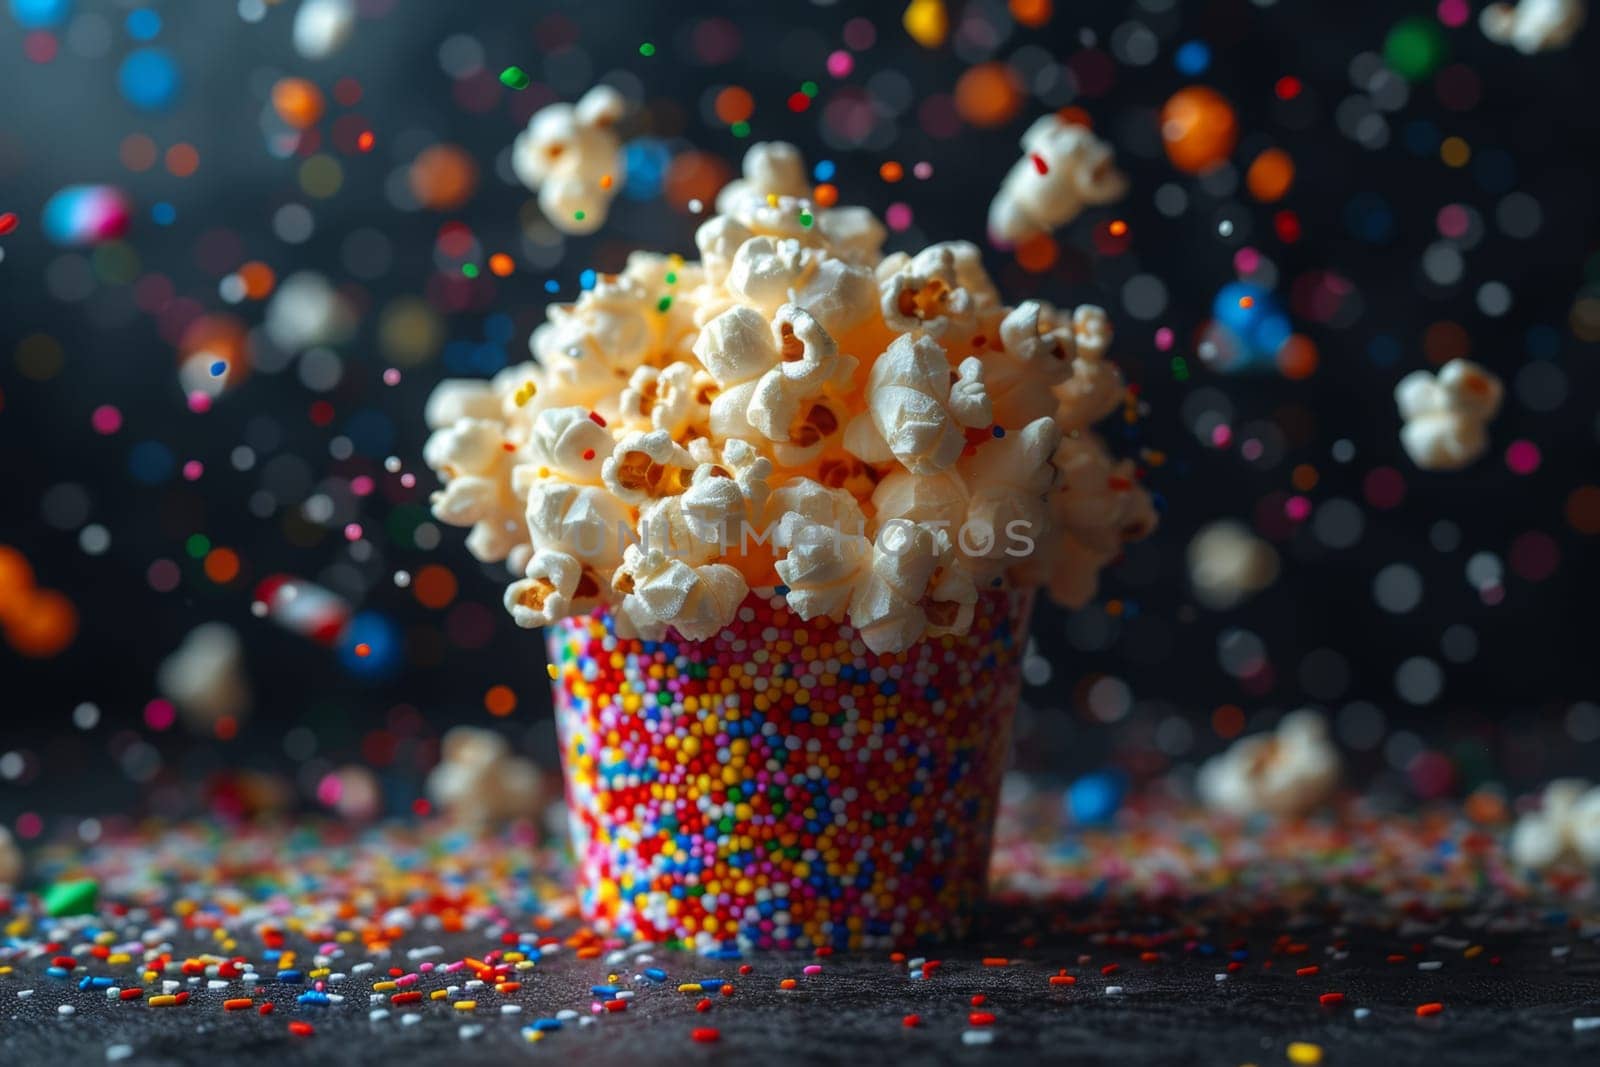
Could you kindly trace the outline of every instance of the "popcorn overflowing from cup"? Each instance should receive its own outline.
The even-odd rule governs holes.
[[[750,590],[778,588],[802,617],[849,621],[872,652],[899,652],[927,635],[964,633],[979,589],[1044,585],[1061,602],[1080,607],[1094,595],[1099,572],[1156,525],[1155,510],[1133,460],[1117,460],[1090,427],[1124,403],[1123,377],[1105,357],[1112,329],[1101,308],[1059,310],[1038,300],[1007,308],[970,242],[944,242],[914,254],[881,255],[885,228],[865,209],[815,204],[798,151],[785,143],[760,143],[748,150],[741,177],[725,186],[695,237],[702,261],[635,251],[620,274],[600,276],[571,304],[555,304],[529,341],[535,360],[503,371],[489,382],[444,381],[427,404],[427,462],[443,483],[432,502],[436,519],[471,530],[467,546],[480,561],[506,561],[516,577],[504,600],[516,622],[533,627],[609,605],[637,635],[709,636],[728,624]],[[613,93],[597,90],[559,115],[541,113],[519,143],[518,156],[560,142],[574,181],[592,152],[616,151],[607,124],[621,112]],[[540,173],[541,198],[566,196],[551,171]],[[570,143],[545,138],[559,123]],[[599,115],[601,129],[570,131]],[[1104,167],[1079,161],[1102,182]]]

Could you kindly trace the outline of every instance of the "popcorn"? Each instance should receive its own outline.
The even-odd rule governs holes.
[[[962,634],[969,630],[978,593],[970,577],[956,564],[949,534],[901,519],[883,525],[872,547],[866,580],[858,585],[849,605],[849,620],[869,649],[877,653],[901,652],[925,635]]]
[[[14,887],[20,885],[24,869],[24,860],[20,849],[16,844],[8,829],[0,823],[0,886]]]
[[[1189,543],[1187,557],[1190,581],[1197,600],[1207,608],[1223,612],[1272,584],[1279,572],[1279,556],[1271,545],[1255,535],[1244,524],[1231,520],[1220,520],[1203,526]]]
[[[1581,779],[1558,779],[1550,783],[1543,792],[1540,810],[1526,813],[1520,817],[1511,834],[1509,850],[1512,861],[1523,868],[1540,869],[1561,864],[1572,864],[1591,868],[1600,867],[1600,789]]]
[[[831,489],[809,479],[798,479],[772,495],[772,509],[779,517],[773,543],[787,552],[774,569],[787,587],[786,601],[804,620],[824,616],[843,622],[855,589],[872,562],[872,545],[864,535],[867,523],[853,496],[843,490]]]
[[[539,207],[553,226],[569,234],[591,234],[604,223],[613,196],[625,177],[625,162],[614,126],[626,113],[626,102],[620,93],[610,87],[598,86],[589,90],[575,106],[566,103],[548,105],[533,115],[526,130],[517,137],[512,148],[512,165],[517,177],[530,190],[538,193]]]
[[[537,328],[530,339],[531,350],[545,370],[550,403],[592,406],[601,402],[628,380],[639,363],[658,363],[665,323],[655,308],[656,300],[639,280],[623,275],[599,275],[593,288],[585,292],[572,304],[552,304],[547,311],[548,321]]]
[[[749,589],[743,577],[735,568],[722,564],[692,566],[667,556],[658,549],[645,549],[629,544],[622,563],[613,576],[613,587],[625,596],[618,607],[618,622],[626,621],[637,635],[649,639],[659,639],[669,625],[687,640],[706,640],[730,623]]]
[[[1249,736],[1234,743],[1227,751],[1206,761],[1199,772],[1197,787],[1202,801],[1212,809],[1240,817],[1263,813],[1289,818],[1306,814],[1329,799],[1337,788],[1340,772],[1340,756],[1328,738],[1324,717],[1308,709],[1286,715],[1273,733]]]
[[[1480,27],[1486,37],[1497,44],[1509,45],[1525,55],[1566,47],[1586,21],[1587,0],[1517,0],[1516,3],[1491,3],[1480,14]]]
[[[526,450],[541,470],[540,477],[556,477],[575,483],[600,484],[604,477],[604,465],[612,453],[615,443],[610,432],[593,419],[586,409],[576,406],[543,410],[535,419]],[[516,478],[526,478],[532,464],[520,465]]]
[[[1056,229],[1072,221],[1086,206],[1107,204],[1121,198],[1127,191],[1127,179],[1116,169],[1111,149],[1084,126],[1067,122],[1053,114],[1039,118],[1026,132],[1021,141],[1025,156],[1010,169],[989,209],[988,228],[992,241],[1009,246]]]
[[[606,485],[618,499],[628,504],[639,505],[651,500],[683,493],[689,486],[696,464],[686,449],[674,442],[665,430],[657,430],[646,433],[631,433],[618,442],[611,457],[604,461],[603,476]]]
[[[251,689],[243,668],[242,642],[234,628],[219,622],[207,622],[190,630],[176,649],[163,660],[157,670],[157,689],[175,704],[187,725],[197,732],[209,735],[223,719],[238,720],[250,709]]]
[[[868,411],[856,417],[845,430],[845,445],[852,453],[869,462],[881,462],[893,457],[914,473],[931,474],[949,467],[959,458],[967,443],[965,429],[989,426],[992,415],[983,379],[983,364],[976,357],[967,357],[952,376],[944,349],[929,336],[915,337],[907,332],[896,339],[874,364],[867,383]]]
[[[710,389],[715,385],[709,375],[686,362],[676,362],[665,368],[642,366],[635,371],[621,395],[618,415],[625,425],[632,427],[648,427],[664,431],[675,441],[702,436],[708,431]]]
[[[948,242],[931,246],[913,257],[900,253],[885,259],[878,269],[881,309],[885,323],[895,332],[923,332],[936,339],[959,343],[977,331],[982,316],[998,309],[999,298],[981,265],[981,254],[970,242]]]
[[[606,602],[611,594],[609,580],[568,553],[552,550],[534,552],[526,567],[525,577],[507,587],[503,600],[517,626],[529,628],[545,625],[560,618],[590,612]]]
[[[1048,539],[1013,571],[1012,581],[1044,584],[1055,602],[1075,608],[1085,605],[1095,594],[1099,571],[1120,553],[1125,543],[1145,537],[1155,528],[1156,520],[1150,496],[1136,482],[1132,461],[1113,459],[1098,436],[1085,433],[1062,438],[1052,462],[1061,475],[1056,489],[1047,496],[1050,518]]]
[[[302,271],[290,275],[278,285],[267,305],[262,326],[274,345],[285,353],[296,354],[320,345],[337,345],[347,342],[355,334],[358,316],[349,303],[323,275],[314,272]]]
[[[1396,387],[1395,396],[1404,423],[1400,434],[1403,447],[1417,467],[1432,470],[1452,470],[1468,466],[1487,449],[1487,425],[1500,408],[1504,388],[1498,378],[1481,366],[1462,358],[1447,362],[1436,377],[1423,369],[1405,376]]]
[[[529,486],[527,497],[526,525],[534,552],[549,550],[565,552],[598,571],[610,572],[620,562],[624,539],[633,528],[632,513],[605,487],[543,481]]]
[[[554,799],[557,790],[553,781],[532,761],[513,755],[505,739],[493,731],[460,725],[445,733],[441,745],[441,761],[430,773],[426,781],[426,793],[435,807],[452,819],[474,825],[516,818],[530,819],[537,825],[540,811]]]
[[[481,560],[505,560],[515,576],[503,598],[516,623],[529,627],[607,606],[629,632],[702,640],[726,624],[749,589],[782,585],[796,613],[851,623],[873,649],[903,649],[923,636],[964,631],[979,585],[1049,582],[1058,598],[1080,605],[1093,594],[1098,570],[1155,525],[1149,498],[1087,427],[1116,408],[1125,393],[1118,368],[1104,359],[1112,332],[1103,310],[1084,306],[1069,315],[1039,301],[1007,309],[969,241],[883,258],[884,227],[864,209],[814,205],[805,167],[792,145],[757,144],[694,237],[701,261],[639,251],[571,303],[552,305],[528,342],[533,359],[481,383],[444,381],[428,403],[426,460],[443,482],[432,503],[440,522],[471,527],[467,547]]]

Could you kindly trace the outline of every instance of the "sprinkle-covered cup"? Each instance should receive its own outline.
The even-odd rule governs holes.
[[[984,895],[993,824],[1018,690],[1031,596],[1026,590],[981,593],[968,634],[925,638],[901,653],[872,654],[850,627],[825,619],[804,622],[771,590],[749,594],[729,625],[705,641],[620,638],[607,610],[561,620],[547,629],[570,815],[586,918],[607,933],[691,944],[705,952],[727,947],[877,947],[961,936]]]

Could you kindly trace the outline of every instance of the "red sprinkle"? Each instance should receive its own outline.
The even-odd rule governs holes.
[[[252,1007],[254,1002],[249,998],[236,998],[223,1001],[223,1005],[224,1011],[234,1011],[246,1009]]]
[[[742,976],[749,975],[752,971],[752,966],[748,964],[742,964],[739,968],[738,973]]]
[[[181,991],[176,994],[174,1000],[174,1005],[181,1005],[187,1003],[191,995],[189,991]]]
[[[1338,992],[1328,992],[1320,995],[1319,1000],[1321,1005],[1330,1007],[1339,1005],[1344,1003],[1345,999],[1345,994]]]
[[[1320,973],[1320,966],[1316,965],[1311,965],[1297,969],[1296,974],[1301,977],[1307,977],[1314,976]]]
[[[299,1020],[294,1020],[287,1025],[290,1033],[297,1036],[312,1036],[315,1032],[313,1025],[311,1023]]]
[[[975,1007],[980,1006],[986,1002],[986,996],[982,994],[976,994],[970,998],[971,1005]]]
[[[1049,169],[1048,164],[1044,158],[1037,153],[1032,153],[1030,156],[1036,170],[1041,175],[1048,174]]]
[[[52,966],[64,968],[69,970],[73,969],[77,966],[77,962],[73,956],[55,956],[52,960]]]
[[[696,1011],[702,1013],[708,1012],[712,1006],[712,1001],[708,998],[702,998],[696,1005]]]
[[[920,1016],[916,1014],[909,1014],[903,1017],[902,1023],[904,1027],[910,1028],[914,1028],[920,1025]]]
[[[0,215],[0,237],[8,234],[14,230],[18,223],[18,218],[15,213],[7,212]]]
[[[628,1004],[627,1000],[617,999],[605,1001],[603,1006],[607,1012],[621,1012],[627,1009]]]
[[[971,1026],[977,1027],[990,1026],[995,1022],[995,1018],[994,1014],[986,1012],[973,1012],[969,1014],[969,1022]]]
[[[691,1033],[691,1037],[694,1041],[704,1043],[710,1043],[718,1041],[720,1037],[720,1032],[714,1028],[695,1028]]]
[[[1075,984],[1076,978],[1069,975],[1055,975],[1049,977],[1049,984],[1053,986],[1067,986]]]
[[[422,999],[422,995],[421,991],[411,990],[410,991],[400,992],[392,994],[390,998],[391,1004],[399,1005],[417,1002]]]
[[[258,1010],[258,1014],[264,1016],[272,1014],[274,1009],[274,1005],[271,1001],[261,1004]]]
[[[140,988],[128,988],[120,991],[119,998],[124,1001],[128,1001],[143,998],[144,990]]]
[[[1438,1002],[1432,1002],[1423,1004],[1417,1006],[1415,1010],[1416,1015],[1420,1017],[1427,1017],[1439,1014],[1444,1010],[1443,1004]]]
[[[1009,959],[1004,957],[986,957],[982,959],[982,965],[988,967],[1003,967],[1009,965]]]
[[[1115,973],[1120,969],[1120,965],[1113,963],[1101,967],[1101,974],[1104,976],[1109,976]]]

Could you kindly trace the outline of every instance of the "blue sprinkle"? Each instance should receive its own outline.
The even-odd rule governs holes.
[[[580,275],[579,282],[582,289],[586,291],[594,289],[597,279],[596,272],[592,269],[586,269]]]
[[[830,160],[820,160],[815,165],[813,173],[817,181],[822,182],[828,181],[836,174],[836,166],[834,162]]]
[[[1196,40],[1191,40],[1180,46],[1175,55],[1175,65],[1180,72],[1189,76],[1197,76],[1205,72],[1211,62],[1211,50],[1206,43]]]
[[[664,970],[657,968],[648,968],[643,971],[645,977],[655,982],[660,982],[665,981],[667,974]]]
[[[720,990],[723,985],[728,984],[725,980],[718,979],[712,980],[705,980],[701,982],[701,988],[703,992],[715,992]]]
[[[297,970],[281,970],[277,972],[277,980],[286,983],[299,983],[303,981],[303,975],[301,971]]]
[[[547,1032],[559,1030],[563,1027],[562,1021],[556,1018],[542,1018],[535,1021],[532,1025],[532,1029],[543,1032]]]
[[[219,360],[212,363],[209,368],[210,374],[214,377],[220,377],[227,371],[227,362]]]
[[[611,997],[620,991],[620,987],[613,985],[596,985],[591,987],[591,991],[594,995]]]
[[[296,998],[297,1004],[316,1005],[325,1005],[331,1003],[327,994],[319,991],[312,990],[301,994]]]
[[[992,433],[994,438],[1003,438],[1006,433],[1005,428],[997,424],[993,428]]]
[[[560,288],[558,280],[550,279],[544,283],[544,288],[547,293],[554,294],[558,293]]]
[[[46,969],[46,974],[51,977],[60,978],[64,978],[69,977],[69,971],[63,967],[57,966],[52,966]]]

